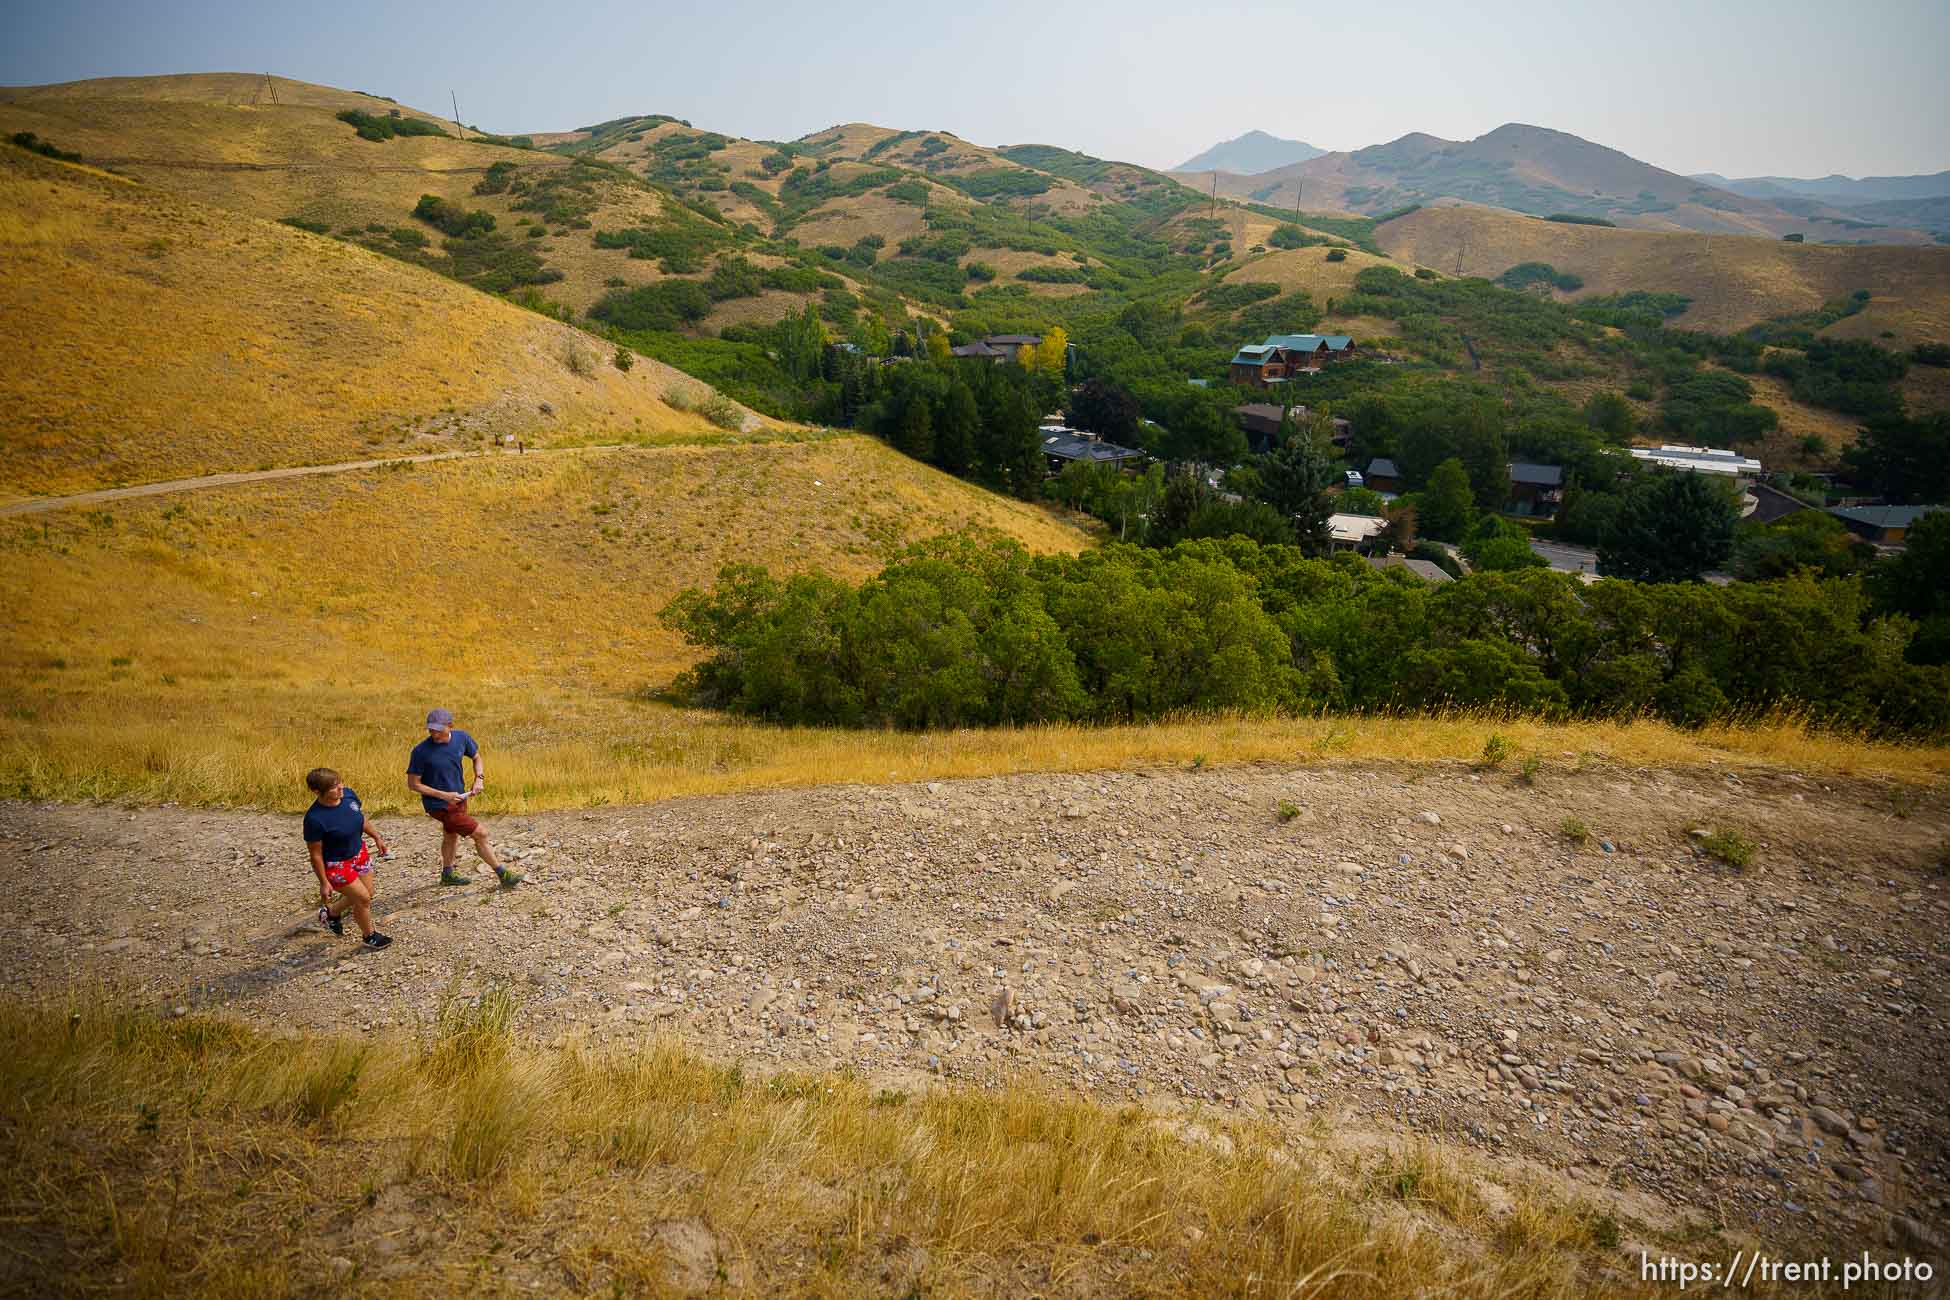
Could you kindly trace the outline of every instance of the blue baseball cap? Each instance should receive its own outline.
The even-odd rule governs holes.
[[[448,708],[434,708],[427,713],[426,720],[426,726],[428,730],[448,730],[452,728],[454,720],[454,713]]]

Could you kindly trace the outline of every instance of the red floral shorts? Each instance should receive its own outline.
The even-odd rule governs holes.
[[[369,874],[371,870],[369,846],[363,843],[356,858],[337,862],[327,861],[325,865],[326,879],[336,889],[343,889],[359,876]]]

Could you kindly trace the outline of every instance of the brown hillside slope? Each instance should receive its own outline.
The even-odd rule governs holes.
[[[537,442],[704,435],[712,426],[663,402],[664,394],[682,391],[692,405],[708,391],[700,383],[647,359],[618,372],[597,340],[429,272],[336,241],[226,212],[106,175],[6,148],[0,158],[0,318],[9,365],[0,370],[0,410],[6,413],[7,452],[0,468],[0,497],[62,492],[231,470],[356,459],[396,450],[437,451],[512,432]]]
[[[101,165],[173,193],[266,219],[296,218],[324,224],[335,232],[362,232],[369,226],[414,228],[439,245],[439,233],[411,219],[420,196],[428,194],[494,215],[498,230],[517,238],[534,213],[516,207],[522,196],[513,188],[486,195],[474,193],[491,164],[512,162],[518,170],[512,179],[529,184],[566,173],[572,159],[440,136],[365,141],[334,115],[347,106],[381,114],[395,106],[354,92],[279,80],[279,101],[251,103],[239,77],[195,75],[178,77],[128,78],[0,90],[0,135],[26,130]],[[595,249],[590,232],[558,224],[533,250],[564,278],[545,287],[546,297],[582,311],[595,301],[613,276],[634,284],[659,279],[655,263],[629,259],[624,251]],[[654,223],[664,207],[660,195],[625,181],[599,179],[588,187],[585,219],[594,230]],[[401,108],[405,115],[430,118],[428,114]]]
[[[1866,309],[1830,328],[1834,335],[1874,338],[1889,329],[1899,344],[1950,339],[1950,249],[1796,244],[1765,238],[1637,231],[1556,223],[1483,208],[1461,206],[1424,209],[1379,225],[1375,239],[1394,258],[1449,274],[1494,277],[1523,262],[1542,262],[1584,278],[1583,296],[1638,290],[1682,292],[1694,303],[1676,322],[1683,327],[1729,331],[1780,315],[1815,310],[1825,302],[1864,288],[1873,295]]]
[[[1419,132],[1357,151],[1330,153],[1258,175],[1216,174],[1220,194],[1288,207],[1303,197],[1311,207],[1378,215],[1411,204],[1475,203],[1541,216],[1563,211],[1602,216],[1628,228],[1778,236],[1797,231],[1813,241],[1870,238],[1884,243],[1929,244],[1931,237],[1922,230],[1898,225],[1867,228],[1844,210],[1818,208],[1790,211],[1769,200],[1741,195],[1644,163],[1617,150],[1549,128],[1511,122],[1471,141],[1448,141]],[[1210,171],[1174,174],[1203,193],[1216,179]]]

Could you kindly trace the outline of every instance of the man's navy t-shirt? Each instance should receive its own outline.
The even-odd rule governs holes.
[[[305,814],[303,825],[304,838],[307,843],[321,843],[323,856],[327,862],[352,860],[357,857],[362,847],[364,817],[359,797],[353,789],[346,787],[336,807],[315,802]]]
[[[468,788],[463,775],[463,759],[477,755],[479,747],[468,733],[454,728],[444,744],[435,742],[430,736],[417,744],[411,752],[407,769],[408,776],[418,775],[423,783],[435,789],[465,793]],[[423,795],[423,806],[427,812],[442,812],[448,807],[444,800]]]

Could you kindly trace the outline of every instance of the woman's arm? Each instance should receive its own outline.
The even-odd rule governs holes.
[[[374,842],[382,856],[387,856],[389,851],[383,839],[369,818],[363,818],[362,834],[371,838]]]
[[[307,844],[310,861],[319,883],[321,904],[329,902],[331,888],[326,876],[321,841],[312,841]]]

